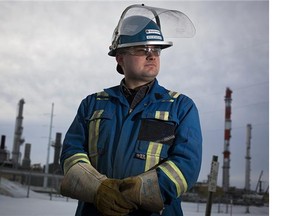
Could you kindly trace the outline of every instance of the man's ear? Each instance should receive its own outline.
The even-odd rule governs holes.
[[[122,68],[123,64],[123,55],[119,54],[116,54],[115,58],[117,62],[116,70],[121,74],[124,75],[124,72]]]
[[[115,58],[118,64],[121,65],[122,65],[123,59],[123,55],[119,54],[116,54]]]

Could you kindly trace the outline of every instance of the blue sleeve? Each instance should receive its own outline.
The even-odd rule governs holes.
[[[172,200],[177,198],[192,187],[193,184],[197,181],[201,166],[202,156],[202,136],[199,117],[197,107],[191,99],[182,95],[178,99],[176,113],[179,123],[175,132],[175,139],[174,144],[170,147],[167,160],[159,166],[157,170],[159,183],[163,199],[168,205]]]
[[[88,159],[87,153],[88,137],[87,114],[87,99],[84,99],[81,103],[79,107],[76,115],[66,134],[63,142],[63,146],[61,154],[60,161],[62,167],[65,171],[64,163],[66,167],[67,165],[65,161],[75,155],[74,159],[69,161],[73,164],[74,162],[75,164],[75,160],[80,160],[87,161]],[[73,165],[68,165],[70,167]]]

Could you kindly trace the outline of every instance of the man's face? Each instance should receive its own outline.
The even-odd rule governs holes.
[[[131,47],[124,50],[119,54],[116,55],[116,59],[118,63],[122,68],[124,72],[125,78],[126,83],[132,82],[133,83],[140,83],[144,84],[151,81],[158,75],[160,67],[160,57],[161,48],[154,46],[138,46],[136,47]]]

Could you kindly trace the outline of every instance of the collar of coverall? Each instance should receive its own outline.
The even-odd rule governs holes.
[[[155,81],[155,79],[152,81],[144,85],[138,87],[134,89],[129,89],[125,84],[125,79],[123,79],[121,83],[122,87],[122,90],[124,94],[130,105],[130,110],[133,110],[140,102],[146,95],[148,93]]]

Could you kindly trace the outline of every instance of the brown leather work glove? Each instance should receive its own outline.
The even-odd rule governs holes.
[[[103,215],[108,216],[122,216],[126,215],[131,211],[136,208],[136,205],[131,202],[128,202],[120,192],[119,187],[123,180],[113,179],[106,179],[101,183],[95,196],[95,204],[97,208]]]
[[[132,203],[128,202],[120,192],[119,187],[123,180],[110,179],[100,173],[93,167],[87,163],[77,163],[68,170],[63,179],[61,185],[61,194],[65,196],[80,200],[85,202],[92,203],[96,206],[99,211],[105,216],[118,216],[127,215],[136,206]]]
[[[157,174],[155,170],[151,170],[151,171],[146,172],[134,177],[130,177],[123,180],[123,182],[120,186],[120,190],[124,197],[129,201],[137,205],[137,208],[141,208],[151,212],[159,212],[164,209],[164,204],[162,198],[159,186]]]

